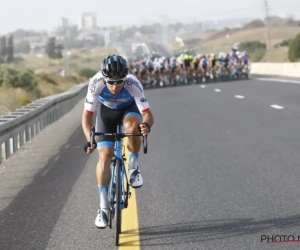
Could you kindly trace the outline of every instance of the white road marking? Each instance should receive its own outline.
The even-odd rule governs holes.
[[[215,92],[221,92],[221,89],[215,89]]]
[[[294,80],[283,79],[267,78],[251,78],[251,79],[263,81],[271,81],[280,82],[291,83],[300,84],[300,81]]]
[[[275,105],[270,105],[270,107],[277,109],[284,109],[284,107],[274,104]]]
[[[206,88],[206,86],[205,85],[201,85],[201,88]]]
[[[235,95],[235,98],[242,99],[246,98],[245,97],[240,95]]]

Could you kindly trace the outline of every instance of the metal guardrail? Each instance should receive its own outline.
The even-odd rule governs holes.
[[[67,113],[82,99],[86,96],[88,83],[83,83],[74,86],[65,92],[39,99],[11,113],[0,117],[0,164],[7,159],[13,154],[22,146],[47,126],[54,122]]]

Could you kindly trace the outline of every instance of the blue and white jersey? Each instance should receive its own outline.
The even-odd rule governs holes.
[[[99,72],[91,79],[88,88],[88,90],[85,102],[85,111],[89,113],[94,113],[96,110],[98,101],[109,108],[117,110],[124,108],[128,106],[135,101],[140,112],[145,112],[149,110],[149,106],[148,102],[145,97],[144,92],[142,85],[136,77],[130,73],[126,77],[124,86],[120,93],[113,95],[109,90],[105,84],[104,78],[101,72]]]
[[[202,57],[201,61],[200,62],[201,65],[203,66],[207,66],[208,64],[208,59],[206,57]]]

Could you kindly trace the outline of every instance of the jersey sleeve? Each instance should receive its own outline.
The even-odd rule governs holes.
[[[142,84],[140,82],[137,78],[132,75],[132,76],[129,77],[126,82],[127,88],[129,92],[134,98],[138,108],[141,113],[146,112],[150,110],[150,107],[148,102],[145,96]]]
[[[101,92],[103,89],[105,85],[104,84],[102,75],[98,73],[91,79],[89,85],[88,84],[88,89],[85,101],[84,108],[85,112],[90,113],[88,114],[93,114],[96,110],[98,100],[98,96]]]

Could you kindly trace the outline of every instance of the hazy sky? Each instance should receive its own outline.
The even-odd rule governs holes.
[[[18,28],[39,30],[52,28],[60,17],[65,17],[77,24],[82,12],[92,11],[97,13],[97,22],[99,26],[122,24],[127,25],[136,24],[145,19],[158,20],[159,15],[163,15],[181,20],[191,18],[196,18],[200,21],[207,20],[213,20],[216,18],[223,19],[239,17],[263,17],[264,13],[263,0],[252,0],[248,1],[240,0],[162,0],[110,0],[108,1],[100,0],[8,0],[1,0],[0,9],[0,34],[6,33],[14,30]],[[268,0],[270,7],[270,14],[276,14],[283,13],[295,15],[300,15],[300,0]]]

